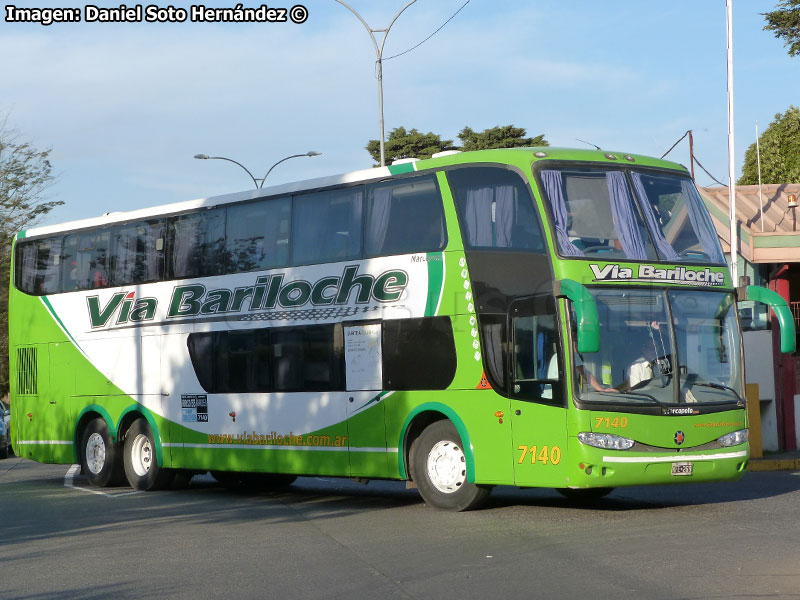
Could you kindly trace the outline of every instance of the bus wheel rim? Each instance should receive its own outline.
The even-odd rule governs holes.
[[[147,475],[151,469],[153,458],[152,446],[148,437],[143,434],[138,434],[134,440],[131,447],[131,464],[137,476],[143,477]]]
[[[106,446],[103,437],[98,433],[92,433],[88,438],[85,451],[86,455],[86,465],[91,473],[97,475],[102,471],[106,461]]]
[[[464,454],[459,445],[449,440],[443,440],[435,444],[428,454],[427,467],[428,478],[436,489],[443,493],[453,493],[461,489],[466,480],[466,462]]]

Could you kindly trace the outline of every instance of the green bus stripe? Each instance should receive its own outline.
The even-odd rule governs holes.
[[[443,292],[444,276],[444,252],[427,253],[428,283],[428,292],[425,312],[425,316],[435,316]]]
[[[83,351],[80,346],[61,320],[52,306],[46,296],[41,296],[42,301],[57,322],[61,328],[68,336],[73,343],[80,352],[85,355]]]
[[[388,168],[392,176],[393,175],[397,175],[405,173],[414,172],[415,168],[414,162],[413,162],[396,165],[388,165]]]

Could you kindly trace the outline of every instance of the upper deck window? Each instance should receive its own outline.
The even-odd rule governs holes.
[[[631,172],[629,177],[624,170],[607,170],[596,168],[565,168],[541,170],[542,189],[549,203],[560,254],[567,257],[588,257],[600,259],[657,260],[672,262],[687,262],[725,264],[718,238],[704,205],[692,181],[684,176],[661,173]]]
[[[469,248],[480,249],[501,249],[538,252],[544,252],[545,247],[539,219],[530,192],[521,177],[511,170],[495,167],[458,168],[448,172],[448,178],[459,213],[465,245]]]
[[[366,206],[365,245],[365,257],[393,255],[442,250],[446,241],[445,224],[441,198],[433,176],[420,177],[368,186]]]
[[[542,185],[550,206],[559,247],[562,254],[569,257],[591,257],[603,259],[656,260],[655,250],[637,209],[624,172],[619,170],[607,171],[596,169],[564,169],[560,170],[545,170],[541,172]]]
[[[361,254],[361,217],[364,188],[360,186],[355,188],[346,188],[320,192],[294,197],[292,236],[292,263],[298,265],[341,261],[359,258]]]
[[[720,263],[725,263],[718,237],[705,207],[692,181],[686,177],[658,174],[633,172],[632,179],[635,190],[640,199],[649,226],[654,235],[662,259],[678,262],[682,261]]]

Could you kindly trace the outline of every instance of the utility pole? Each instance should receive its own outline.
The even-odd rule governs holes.
[[[394,17],[387,28],[371,28],[358,12],[341,0],[335,0],[339,3],[352,12],[364,26],[369,34],[372,40],[376,54],[380,121],[380,162],[381,166],[385,166],[385,146],[383,96],[382,79],[382,57],[383,51],[388,34],[392,26],[402,13],[417,0],[412,0],[405,5]],[[379,44],[374,34],[377,33],[384,33],[380,45]]]

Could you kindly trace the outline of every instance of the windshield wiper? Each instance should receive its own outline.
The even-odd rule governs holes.
[[[636,390],[629,390],[631,389],[615,393],[620,394],[628,396],[645,398],[651,400],[654,404],[666,409],[666,405],[653,396]],[[613,394],[613,392],[610,393]]]
[[[730,391],[735,395],[737,399],[741,400],[741,399],[737,391],[733,388],[720,383],[712,382],[702,382],[694,381],[690,383],[687,382],[690,387],[696,386],[705,387],[726,391]]]

